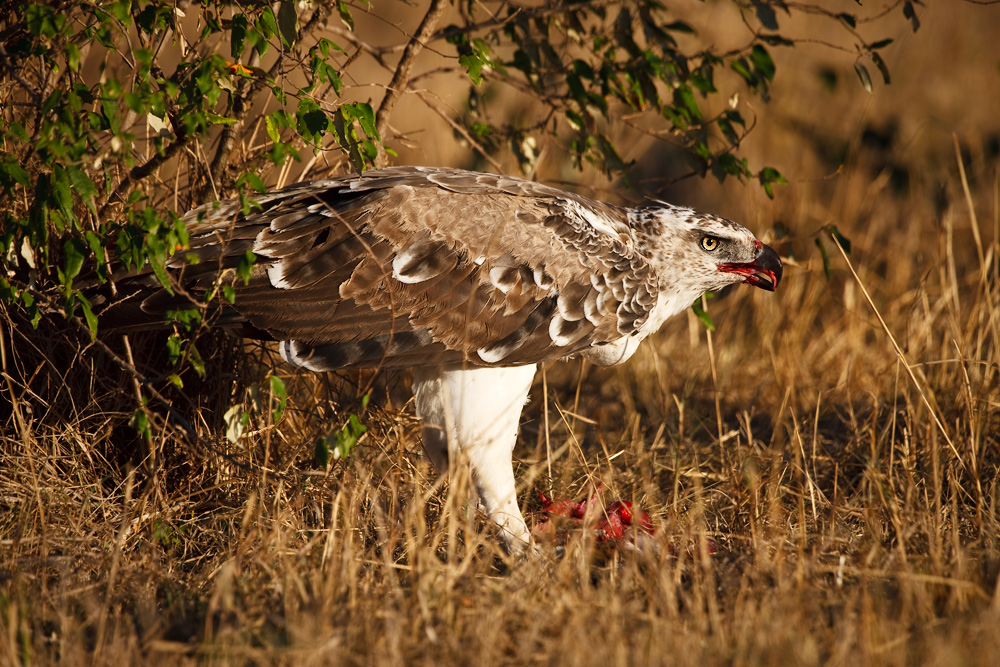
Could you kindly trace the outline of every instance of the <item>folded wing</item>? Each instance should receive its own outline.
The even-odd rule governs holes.
[[[206,206],[187,214],[191,250],[176,255],[170,264],[183,293],[196,297],[213,288],[221,272],[235,269],[248,249],[257,256],[249,283],[236,279],[236,304],[221,315],[223,323],[281,341],[283,354],[290,362],[316,370],[356,367],[413,367],[465,361],[478,365],[518,365],[563,357],[635,334],[656,302],[656,282],[647,260],[635,247],[626,214],[622,209],[521,179],[456,170],[402,167],[367,172],[361,176],[304,183],[257,198],[261,208],[244,215],[235,200]],[[141,307],[148,313],[164,312],[177,301],[163,292],[146,297]]]

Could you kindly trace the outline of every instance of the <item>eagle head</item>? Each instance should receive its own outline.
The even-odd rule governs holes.
[[[650,245],[656,246],[654,253],[660,260],[661,267],[669,267],[660,277],[666,283],[691,283],[699,293],[711,290],[718,290],[735,283],[744,283],[769,291],[774,291],[782,278],[782,263],[774,250],[757,239],[748,229],[728,219],[666,204],[662,203],[639,210],[642,214],[637,217],[637,234],[645,236]],[[683,275],[677,275],[678,268]]]

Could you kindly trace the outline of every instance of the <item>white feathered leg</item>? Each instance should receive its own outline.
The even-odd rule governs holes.
[[[535,365],[504,368],[466,367],[456,365],[440,368],[415,368],[413,385],[417,412],[423,422],[424,449],[437,469],[442,472],[447,472],[450,466],[468,462],[481,508],[499,528],[510,552],[520,552],[528,545],[529,531],[517,504],[515,482],[512,465],[512,452],[516,439],[520,417],[536,369]]]

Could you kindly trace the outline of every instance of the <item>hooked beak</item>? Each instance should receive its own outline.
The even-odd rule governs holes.
[[[774,291],[781,279],[782,273],[782,264],[776,252],[768,246],[756,241],[758,252],[754,261],[746,263],[725,263],[717,266],[720,271],[739,274],[743,276],[743,282],[768,291]]]

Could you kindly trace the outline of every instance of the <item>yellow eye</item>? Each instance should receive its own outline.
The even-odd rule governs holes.
[[[705,235],[701,240],[701,245],[703,249],[710,252],[714,251],[718,248],[720,244],[720,240],[715,237]]]

